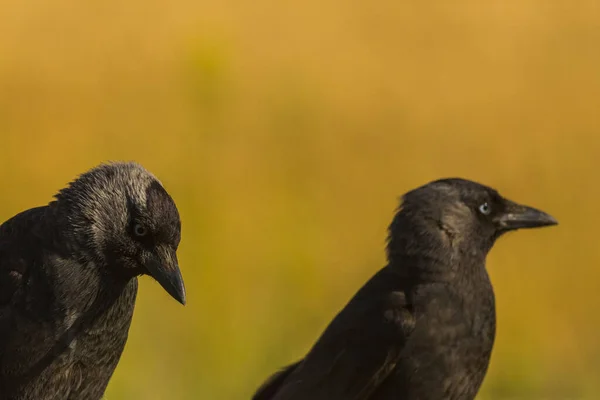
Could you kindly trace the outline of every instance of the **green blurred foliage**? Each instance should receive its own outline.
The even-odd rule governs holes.
[[[482,2],[473,0],[423,2],[314,0],[291,2],[217,0],[126,1],[6,0],[0,14],[0,181],[5,193],[0,198],[0,218],[5,219],[19,211],[43,203],[75,175],[106,159],[136,159],[160,177],[178,204],[184,224],[179,256],[189,295],[187,307],[178,306],[150,278],[143,279],[129,342],[107,393],[107,399],[246,399],[269,373],[304,354],[336,312],[384,262],[385,234],[399,195],[409,189],[442,176],[463,176],[498,187],[508,197],[548,210],[562,222],[557,229],[522,232],[501,239],[487,262],[496,289],[499,324],[497,342],[480,399],[595,399],[600,395],[599,251],[596,225],[600,219],[599,159],[600,55],[599,7],[595,1],[558,1]]]

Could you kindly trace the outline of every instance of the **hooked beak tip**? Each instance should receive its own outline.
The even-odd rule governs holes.
[[[172,265],[166,264],[155,259],[151,259],[146,263],[146,267],[150,275],[177,301],[183,305],[186,305],[186,292],[181,272],[176,262]]]
[[[180,280],[177,285],[173,290],[170,290],[163,286],[172,297],[178,302],[183,305],[187,304],[186,303],[186,293],[185,288],[183,284],[183,280]]]
[[[186,295],[184,287],[182,285],[182,289],[178,296],[173,296],[179,303],[185,306],[186,304]]]
[[[559,223],[555,218],[550,215],[546,215],[548,216],[548,218],[546,222],[546,226],[551,226],[558,225]]]

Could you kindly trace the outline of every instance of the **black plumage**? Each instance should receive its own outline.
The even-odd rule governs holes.
[[[119,360],[127,339],[137,292],[137,275],[150,274],[179,302],[185,303],[185,291],[176,255],[181,229],[179,214],[174,202],[157,179],[137,163],[111,163],[99,166],[82,175],[56,195],[56,200],[47,205],[22,212],[0,226],[0,400],[100,399]]]
[[[502,197],[491,188],[464,179],[442,179],[408,192],[389,229],[388,248],[388,264],[366,283],[329,325],[305,358],[272,376],[254,395],[254,400],[404,400],[474,399],[487,370],[495,337],[495,305],[494,294],[485,266],[486,256],[497,238],[509,230],[538,227],[557,224],[556,219],[538,210],[517,204]]]

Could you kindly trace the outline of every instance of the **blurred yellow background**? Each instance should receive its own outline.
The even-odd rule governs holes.
[[[183,222],[180,261],[188,292],[188,305],[182,308],[149,278],[143,278],[129,341],[105,398],[109,399],[249,399],[254,389],[275,369],[304,355],[337,311],[384,262],[386,229],[401,193],[439,177],[461,176],[494,186],[510,198],[547,210],[561,221],[558,228],[514,233],[500,240],[487,260],[497,296],[498,333],[491,366],[478,399],[597,399],[600,395],[600,270],[599,205],[600,9],[596,1],[440,1],[428,2],[309,0],[300,2],[257,0],[3,1],[0,16],[0,217],[3,221],[23,209],[49,202],[51,195],[78,174],[106,159],[137,159],[161,179],[178,204]]]

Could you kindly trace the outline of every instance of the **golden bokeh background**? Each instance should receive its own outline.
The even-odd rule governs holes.
[[[499,241],[487,263],[497,295],[498,333],[491,366],[478,399],[597,399],[600,395],[599,285],[600,159],[600,8],[596,1],[556,1],[484,2],[472,0],[423,2],[314,0],[293,1],[180,0],[130,1],[5,0],[0,13],[0,215],[2,221],[23,209],[46,203],[57,190],[80,173],[104,160],[136,159],[156,174],[177,201],[184,224],[179,256],[189,296],[187,307],[178,306],[151,278],[143,278],[129,341],[107,392],[106,399],[245,399],[275,369],[304,355],[334,315],[375,271],[384,265],[385,231],[402,192],[440,177],[461,176],[492,185],[512,199],[544,209],[560,219],[560,227],[512,234]]]

